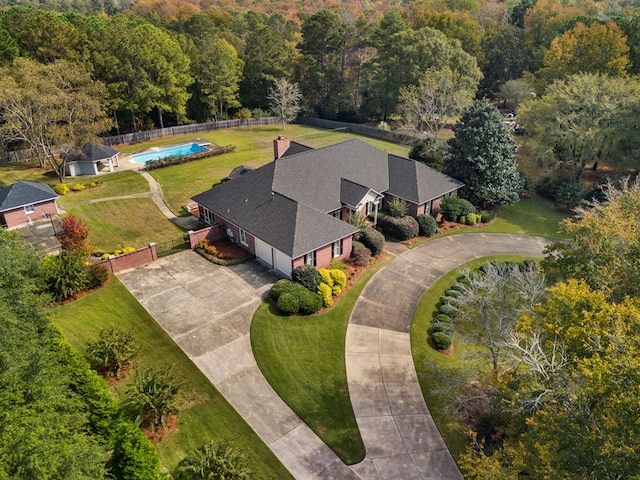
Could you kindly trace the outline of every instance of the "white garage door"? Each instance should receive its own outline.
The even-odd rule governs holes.
[[[255,238],[255,246],[256,256],[266,264],[270,267],[273,267],[272,248],[271,246],[257,238]]]
[[[292,263],[292,259],[288,256],[274,248],[275,258],[275,266],[274,268],[285,275],[290,278],[292,269],[291,270]]]

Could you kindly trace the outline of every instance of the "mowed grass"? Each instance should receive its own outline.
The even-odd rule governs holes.
[[[76,351],[85,354],[87,342],[96,338],[102,329],[117,325],[126,330],[134,330],[140,349],[136,364],[140,366],[157,366],[161,364],[173,365],[177,374],[186,382],[179,397],[178,404],[179,411],[177,429],[167,438],[156,445],[163,465],[170,472],[187,453],[211,440],[218,443],[230,441],[246,456],[256,479],[288,479],[293,478],[268,448],[207,379],[128,291],[116,277],[112,277],[106,286],[73,302],[56,307],[53,316],[53,322],[61,328],[66,338]],[[118,384],[113,390],[114,395],[122,401],[131,382],[129,377]]]
[[[488,370],[489,366],[486,355],[482,355],[482,347],[467,340],[477,326],[456,322],[456,334],[453,341],[454,349],[452,355],[444,355],[430,346],[428,342],[428,330],[432,320],[437,311],[437,305],[445,291],[455,284],[463,268],[476,269],[481,265],[492,260],[511,261],[520,262],[528,258],[519,256],[490,256],[477,259],[449,272],[436,281],[425,293],[420,300],[414,314],[410,335],[413,358],[424,399],[435,422],[449,449],[456,460],[465,452],[468,442],[456,418],[452,407],[456,393],[466,382],[477,379],[479,372]],[[459,339],[465,337],[465,342]]]
[[[270,384],[281,397],[320,438],[347,464],[357,463],[365,457],[365,450],[357,426],[349,397],[344,356],[346,332],[350,314],[362,290],[370,278],[395,257],[387,255],[365,272],[332,309],[324,313],[308,316],[281,317],[267,301],[259,307],[254,316],[251,327],[251,342],[258,365]]]
[[[71,179],[67,182],[71,187],[77,183],[89,185],[93,182],[97,182],[97,186],[88,188],[78,192],[71,191],[66,194],[58,198],[58,203],[63,206],[97,199],[124,196],[139,193],[149,192],[150,188],[148,183],[141,175],[134,171],[126,170],[105,175],[88,177],[84,176]]]
[[[109,252],[126,247],[141,248],[153,241],[159,245],[166,242],[181,241],[185,232],[168,220],[160,211],[150,198],[135,198],[85,204],[66,207],[67,212],[85,220],[90,231],[89,240],[95,251]]]
[[[273,160],[273,139],[283,134],[295,141],[317,148],[354,138],[359,138],[381,149],[400,155],[408,155],[408,147],[339,131],[324,130],[301,125],[288,125],[284,133],[278,125],[259,127],[245,127],[228,130],[219,130],[197,134],[180,136],[154,141],[117,147],[122,154],[143,151],[152,147],[171,145],[198,140],[204,140],[221,146],[236,145],[236,151],[183,164],[150,171],[162,187],[164,197],[169,207],[176,215],[185,214],[181,207],[191,202],[191,197],[209,189],[214,184],[227,177],[233,168],[244,165],[256,168]]]

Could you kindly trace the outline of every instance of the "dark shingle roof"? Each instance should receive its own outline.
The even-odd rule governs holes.
[[[233,169],[230,173],[226,179],[231,180],[235,179],[248,172],[254,170],[254,168],[249,166],[242,165]]]
[[[317,149],[304,148],[295,154],[296,148],[287,150],[286,155],[266,165],[232,179],[194,197],[194,201],[204,206],[291,257],[295,258],[356,232],[356,228],[327,214],[340,208],[343,203],[356,206],[370,190],[381,193],[387,192],[415,203],[423,203],[461,187],[461,183],[418,162],[388,154],[358,139]]]
[[[274,162],[249,172],[236,179],[228,181],[192,198],[195,202],[209,207],[216,213],[289,256],[295,258],[356,232],[356,228],[322,212],[275,192],[271,189],[275,167]]]
[[[58,196],[48,185],[39,183],[23,181],[19,181],[1,190],[0,191],[0,212],[11,210],[27,205],[40,203],[58,198]]]
[[[464,186],[464,184],[422,163],[409,159],[393,155],[389,155],[388,161],[389,183],[389,187],[387,193],[410,201],[417,204],[422,204],[456,190]]]
[[[91,142],[86,144],[80,149],[75,149],[70,152],[67,161],[72,162],[76,162],[80,161],[87,162],[95,162],[105,160],[113,157],[118,154],[118,151],[108,146]]]

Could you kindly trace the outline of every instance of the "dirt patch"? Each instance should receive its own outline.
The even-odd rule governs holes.
[[[166,426],[157,426],[154,430],[149,426],[144,424],[141,426],[141,430],[148,439],[154,444],[160,443],[163,440],[169,437],[177,427],[178,422],[176,415],[169,415],[166,422]]]

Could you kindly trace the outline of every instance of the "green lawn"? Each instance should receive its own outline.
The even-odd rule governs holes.
[[[155,170],[150,172],[162,187],[165,199],[170,208],[176,215],[183,214],[182,207],[191,201],[191,197],[206,190],[229,174],[233,168],[244,164],[255,168],[273,160],[273,139],[283,133],[278,125],[262,127],[246,127],[229,130],[220,130],[192,135],[188,135],[131,145],[117,147],[122,154],[137,152],[153,147],[192,141],[197,139],[204,140],[222,146],[231,144],[236,146],[236,151],[183,164]],[[353,138],[359,138],[381,149],[400,155],[408,155],[408,147],[348,133],[331,131],[300,125],[288,125],[285,133],[289,138],[315,148],[333,144]]]
[[[175,366],[177,373],[187,382],[179,400],[178,426],[172,435],[157,445],[163,466],[170,471],[191,450],[210,440],[221,442],[231,440],[247,457],[257,479],[286,479],[293,478],[266,446],[200,371],[127,290],[117,278],[113,277],[106,286],[73,302],[56,307],[53,316],[54,323],[59,326],[74,349],[84,354],[87,340],[95,339],[103,328],[118,325],[125,329],[133,329],[140,345],[140,352],[137,365],[156,365],[161,362]],[[122,401],[129,384],[129,380],[123,380],[114,390],[114,395]]]
[[[67,212],[85,220],[90,230],[89,242],[93,247],[95,251],[109,252],[126,247],[141,248],[153,241],[159,245],[168,242],[181,240],[184,235],[184,231],[169,221],[160,211],[150,198],[137,198],[85,204],[68,207]]]
[[[388,254],[361,276],[354,285],[331,310],[325,313],[309,316],[280,317],[266,301],[259,307],[254,316],[251,327],[251,342],[258,365],[273,388],[313,431],[347,464],[357,463],[365,457],[365,450],[357,427],[348,392],[344,352],[346,332],[350,314],[360,293],[373,274],[394,258]]]
[[[71,186],[77,183],[88,185],[91,181],[98,182],[97,187],[87,188],[78,192],[70,192],[63,196],[59,196],[58,203],[63,207],[70,204],[101,198],[105,198],[121,196],[138,193],[149,192],[150,188],[148,183],[141,175],[134,171],[128,170],[105,175],[88,177],[80,177],[68,180],[68,184]]]
[[[449,272],[436,281],[428,291],[422,296],[414,315],[410,333],[413,358],[423,395],[430,412],[452,455],[457,459],[464,452],[468,442],[455,418],[452,408],[456,390],[466,382],[478,378],[478,372],[488,368],[475,353],[479,351],[479,346],[454,339],[454,352],[450,355],[443,355],[427,344],[427,332],[441,296],[456,282],[462,268],[477,269],[480,265],[495,259],[520,262],[528,258],[519,256],[491,256],[476,259],[455,270]],[[456,323],[456,331],[469,333],[473,326]]]

